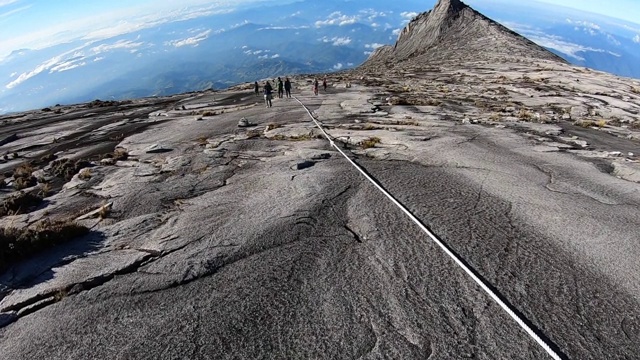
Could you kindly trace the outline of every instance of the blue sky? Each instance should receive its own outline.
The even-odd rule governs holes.
[[[39,49],[74,40],[97,41],[163,23],[228,11],[235,8],[253,3],[282,2],[278,0],[133,0],[0,0],[0,60],[12,51],[25,48],[32,49]],[[574,8],[630,21],[640,23],[640,0],[536,0],[543,2]],[[492,0],[468,0],[470,4]],[[520,0],[520,3],[533,2],[535,0]]]

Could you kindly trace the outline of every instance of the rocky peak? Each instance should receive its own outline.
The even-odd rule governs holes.
[[[521,56],[525,58],[533,58],[559,61],[563,60],[547,50],[479,13],[459,0],[439,0],[433,9],[417,16],[402,31],[394,47],[380,48],[365,65],[372,62],[383,62],[396,64],[410,59],[433,60],[474,59],[493,60],[497,57]]]

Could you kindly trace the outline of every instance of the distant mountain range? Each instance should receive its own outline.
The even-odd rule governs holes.
[[[211,88],[224,88],[236,83],[289,74],[330,72],[359,66],[379,46],[395,43],[400,31],[412,18],[433,5],[435,1],[414,1],[390,2],[381,0],[349,1],[326,0],[321,2],[306,0],[293,3],[281,4],[267,2],[253,7],[222,14],[206,14],[146,28],[98,41],[79,40],[40,50],[19,49],[0,61],[0,113],[4,113],[61,104],[89,101],[97,98],[108,100],[171,94]],[[545,4],[534,5],[478,0],[470,2],[475,8],[573,63],[625,76],[640,78],[640,25],[596,15]]]

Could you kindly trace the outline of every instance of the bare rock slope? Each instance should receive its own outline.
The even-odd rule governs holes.
[[[100,102],[56,107],[0,117],[0,167],[4,176],[0,201],[0,359],[547,359],[547,354],[397,208],[331,147],[296,99],[276,99],[268,110],[248,83],[229,89],[121,102]],[[640,359],[640,146],[640,82],[569,65],[493,24],[457,1],[441,1],[433,14],[443,14],[434,42],[416,53],[410,29],[402,39],[403,61],[371,62],[354,71],[328,75],[329,88],[316,96],[309,88],[313,77],[293,76],[294,92],[336,144],[437,234],[566,359]],[[496,30],[495,42],[521,49],[526,56],[469,51]],[[469,33],[466,46],[455,48],[450,35],[475,26],[482,34]],[[445,43],[451,45],[450,59],[430,54]]]
[[[479,13],[459,0],[440,0],[431,11],[420,14],[403,29],[394,47],[385,46],[378,49],[365,64],[365,67],[383,62],[389,65],[394,65],[408,60],[417,61],[436,61],[441,60],[454,61],[477,60],[498,60],[502,58],[519,59],[530,58],[551,60],[565,62],[561,58],[536,44]]]

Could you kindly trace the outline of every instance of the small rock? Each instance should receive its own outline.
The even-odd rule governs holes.
[[[511,106],[507,107],[503,110],[506,112],[512,113],[516,111],[516,108]]]
[[[307,160],[300,162],[295,165],[295,169],[298,170],[302,170],[308,168],[309,168],[315,165],[315,161]]]
[[[633,152],[629,152],[628,155],[629,157],[633,157],[634,155],[634,153]]]
[[[562,120],[571,120],[572,118],[570,114],[563,114],[562,116]]]
[[[465,117],[462,121],[463,124],[468,124],[470,123],[470,119],[467,117]]]
[[[618,151],[611,151],[613,152],[608,152],[608,155],[612,157],[618,157],[622,155],[622,153]]]
[[[105,158],[100,161],[101,165],[105,165],[106,166],[111,165],[115,165],[116,161],[112,158]]]
[[[173,151],[173,149],[167,148],[160,144],[155,144],[153,145],[152,145],[145,150],[145,152],[150,154],[155,153],[163,153]]]
[[[244,117],[242,117],[238,124],[238,127],[248,127],[252,124]]]

